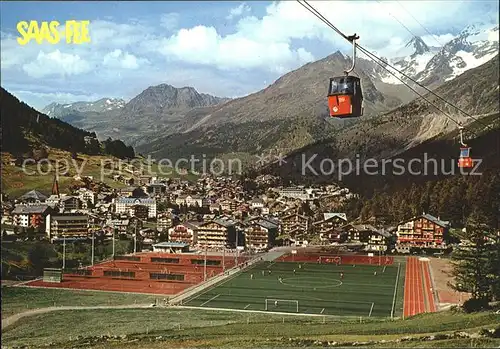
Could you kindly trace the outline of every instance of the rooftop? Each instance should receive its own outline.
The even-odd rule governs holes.
[[[155,247],[180,247],[182,248],[189,247],[189,244],[180,242],[162,242],[152,245]]]
[[[27,200],[32,199],[41,201],[45,201],[47,198],[47,196],[36,190],[32,190],[19,197],[19,200]]]

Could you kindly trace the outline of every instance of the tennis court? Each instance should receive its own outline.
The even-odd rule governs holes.
[[[200,293],[183,302],[183,305],[202,307],[252,310],[256,311],[285,312],[308,314],[345,316],[382,317],[390,316],[397,298],[402,296],[397,294],[398,265],[345,265],[287,262],[263,262],[242,273]]]

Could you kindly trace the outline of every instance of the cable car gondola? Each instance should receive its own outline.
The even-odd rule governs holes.
[[[461,145],[460,150],[460,156],[458,162],[458,167],[461,168],[472,168],[473,166],[473,162],[471,157],[470,156],[470,150],[471,148],[466,145],[463,141],[463,126],[461,125],[459,126],[460,140]]]
[[[353,43],[353,60],[351,68],[344,72],[345,76],[336,77],[330,78],[328,94],[328,104],[330,117],[345,118],[359,117],[363,115],[363,98],[361,86],[361,81],[359,77],[349,76],[349,73],[354,70],[356,59],[356,40],[360,38],[355,34],[347,38]]]

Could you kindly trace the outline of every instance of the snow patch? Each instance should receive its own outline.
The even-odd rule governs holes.
[[[67,104],[69,105],[64,105],[63,108],[68,108],[72,106],[72,104]]]
[[[457,64],[460,60],[455,60],[449,65],[453,69],[453,73],[449,77],[444,80],[449,81],[462,74],[466,71],[477,67],[487,62],[493,58],[498,55],[498,52],[493,52],[489,54],[484,55],[483,57],[479,58],[474,57],[474,52],[468,52],[461,50],[456,53],[456,56],[462,59],[466,66],[458,67]]]

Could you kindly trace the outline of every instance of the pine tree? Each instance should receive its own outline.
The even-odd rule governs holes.
[[[494,298],[494,294],[498,287],[499,280],[498,269],[498,238],[491,228],[484,224],[486,218],[484,214],[478,211],[474,211],[468,218],[466,226],[466,231],[462,237],[462,243],[454,250],[452,258],[454,282],[451,284],[452,288],[460,292],[468,292],[472,294],[472,298],[490,301]]]

